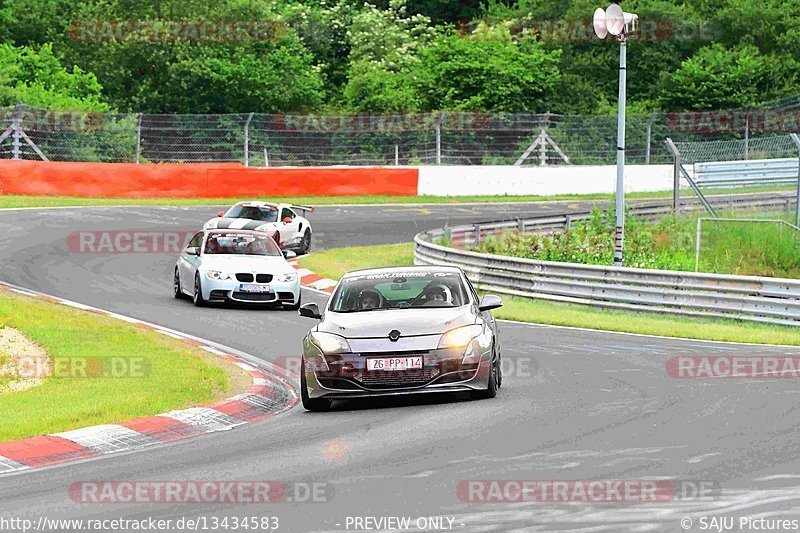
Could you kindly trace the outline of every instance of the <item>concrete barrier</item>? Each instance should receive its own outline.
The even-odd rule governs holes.
[[[407,167],[246,168],[239,164],[145,164],[66,162],[48,162],[21,160],[0,160],[0,194],[129,198],[182,197],[217,198],[252,196],[286,196],[417,195],[419,169]]]
[[[0,160],[0,194],[133,198],[180,197],[216,198],[258,196],[289,196],[420,195],[443,196],[486,195],[539,195],[613,193],[615,189],[616,170],[614,166],[569,166],[547,167],[477,166],[365,167],[293,167],[247,168],[237,163],[175,164],[153,164],[58,162]],[[626,192],[644,192],[670,190],[672,186],[672,167],[668,165],[633,165],[626,167]]]
[[[419,187],[419,195],[447,196],[462,195],[541,195],[613,193],[616,189],[616,167],[612,165],[598,166],[513,167],[509,166],[420,166]],[[625,178],[625,192],[647,192],[671,190],[673,183],[673,167],[669,165],[631,165],[626,167]]]

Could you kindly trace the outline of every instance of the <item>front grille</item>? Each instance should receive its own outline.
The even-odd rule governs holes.
[[[259,302],[263,302],[274,301],[276,298],[274,293],[258,293],[236,292],[232,292],[232,298],[239,300]]]
[[[396,371],[369,372],[365,371],[354,377],[366,387],[399,387],[418,386],[426,383],[437,377],[440,373],[439,369],[435,367],[426,367],[420,370]]]
[[[227,291],[223,290],[212,290],[210,294],[210,299],[213,300],[224,300],[227,296]]]
[[[270,283],[274,277],[270,274],[258,274],[257,273],[256,278],[257,283]]]
[[[421,350],[415,350],[411,351],[400,351],[366,352],[359,352],[360,357],[406,357],[419,356],[428,357],[435,354],[435,351]]]
[[[237,273],[236,276],[237,281],[246,283],[249,282],[253,282],[254,280],[253,274],[247,273]]]

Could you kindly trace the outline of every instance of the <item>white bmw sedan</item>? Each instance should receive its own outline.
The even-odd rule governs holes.
[[[295,270],[285,259],[294,256],[294,252],[286,251],[282,252],[273,239],[265,233],[245,230],[203,230],[195,235],[180,255],[174,270],[174,297],[181,298],[185,295],[191,296],[195,305],[202,306],[209,302],[283,305],[290,309],[298,309],[301,304],[300,280]]]

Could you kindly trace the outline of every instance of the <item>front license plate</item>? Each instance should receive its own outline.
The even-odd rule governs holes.
[[[240,284],[240,292],[261,293],[266,293],[270,292],[270,285],[246,284]]]
[[[367,360],[367,371],[398,371],[418,369],[423,369],[423,360],[422,356],[414,356],[412,357],[368,358]]]

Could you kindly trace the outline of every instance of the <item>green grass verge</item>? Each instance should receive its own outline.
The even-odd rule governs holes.
[[[503,296],[505,306],[493,312],[497,318],[524,322],[673,337],[692,339],[767,344],[800,345],[800,328],[775,326],[721,319],[675,318],[659,314],[601,310],[581,306]],[[335,249],[315,253],[298,259],[302,266],[331,279],[337,279],[350,270],[375,267],[409,265],[413,264],[413,244],[371,246]]]
[[[765,325],[732,320],[695,318],[676,318],[654,313],[642,313],[595,309],[586,307],[513,297],[503,296],[504,306],[493,313],[497,318],[527,322],[621,332],[705,340],[763,344],[800,345],[800,328]]]
[[[12,380],[12,376],[8,375],[4,375],[4,374],[0,372],[0,391]],[[4,354],[0,353],[0,369],[10,360]]]
[[[720,220],[706,219],[702,227],[699,271],[710,273],[789,278],[800,278],[800,232],[775,222],[755,222],[762,219],[777,220],[788,218],[784,213],[770,213],[740,211],[721,214]],[[614,213],[612,208],[603,211],[595,207],[590,218],[575,223],[569,230],[548,235],[524,234],[511,230],[488,236],[473,250],[483,253],[539,260],[600,265],[612,265],[614,250]],[[628,212],[625,230],[625,266],[630,267],[691,272],[695,270],[696,230],[698,217],[706,217],[702,212],[678,217],[669,215],[656,222],[646,221]]]
[[[427,196],[332,196],[257,198],[264,201],[277,200],[299,204],[322,205],[357,204],[413,204],[428,203],[437,204],[486,202],[484,203],[554,201],[609,200],[613,198],[613,194],[584,194],[550,196],[532,195],[513,196],[509,195],[497,196],[455,196],[449,197]],[[147,206],[173,205],[178,206],[209,205],[217,206],[228,205],[241,201],[255,199],[251,197],[245,198],[145,198],[141,199],[119,198],[96,198],[45,196],[0,195],[0,208],[120,205]],[[631,199],[644,198],[667,198],[673,196],[671,191],[641,193],[629,193],[626,197]],[[771,187],[763,187],[746,190],[736,189],[714,191],[714,194],[753,192],[766,192],[787,189]],[[691,192],[683,192],[686,197],[692,196]]]
[[[250,383],[248,376],[234,365],[175,339],[113,319],[55,304],[17,295],[0,294],[0,327],[13,327],[44,348],[50,357],[58,361],[89,362],[87,368],[94,368],[98,357],[108,364],[111,359],[136,363],[146,370],[133,377],[72,377],[64,368],[58,369],[39,386],[23,391],[3,394],[0,398],[0,442],[62,431],[98,424],[118,422],[137,417],[156,414],[171,410],[204,404],[243,391]]]

